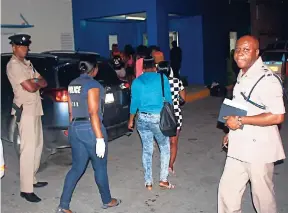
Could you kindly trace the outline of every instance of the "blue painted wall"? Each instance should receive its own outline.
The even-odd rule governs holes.
[[[204,69],[203,62],[204,64],[203,57],[203,47],[202,16],[195,16],[187,18],[179,19],[175,19],[170,21],[170,31],[177,31],[179,34],[179,46],[181,47],[183,56],[182,63],[182,67],[180,72],[182,76],[188,76],[188,82],[192,84],[204,84]]]
[[[138,38],[136,33],[138,29],[137,23],[123,23],[91,22],[87,22],[85,27],[81,29],[80,34],[80,39],[77,40],[77,44],[76,49],[78,48],[84,51],[93,51],[98,53],[103,56],[108,57],[110,52],[109,49],[109,44],[108,35],[118,35],[118,42],[120,49],[123,49],[126,44],[131,44],[132,46],[136,46],[138,42]]]
[[[144,12],[154,8],[157,0],[148,0],[137,3],[133,0],[105,0],[105,2],[102,2],[94,0],[72,0],[73,19],[78,19],[97,18],[101,17],[110,16],[140,12]],[[174,13],[178,13],[188,15],[193,15],[200,14],[200,9],[202,5],[200,0],[159,0],[163,3],[162,7],[166,7],[168,12]]]
[[[127,43],[136,46],[142,43],[142,37],[143,33],[148,31],[148,34],[152,35],[154,31],[158,30],[157,37],[149,38],[154,42],[158,40],[163,48],[166,55],[169,50],[167,37],[163,39],[163,36],[168,35],[167,29],[178,31],[180,38],[180,45],[183,50],[183,67],[181,71],[181,75],[187,75],[190,83],[202,83],[209,84],[216,80],[220,83],[226,83],[227,70],[226,69],[226,58],[229,53],[229,22],[227,25],[227,9],[228,1],[224,0],[219,1],[211,0],[170,0],[166,1],[162,0],[148,0],[137,4],[134,0],[107,0],[101,3],[94,0],[72,0],[75,46],[85,50],[96,51],[105,56],[109,55],[108,44],[108,35],[116,33],[118,36],[118,41],[121,49]],[[81,28],[80,21],[84,19],[141,12],[146,12],[152,16],[152,21],[147,20],[148,28],[145,23],[132,23],[126,24],[120,23],[116,24],[92,23],[88,23],[85,29]],[[155,21],[159,23],[164,20],[163,11],[185,15],[194,16],[193,18],[185,20],[174,20],[164,23],[164,30],[157,28],[157,23],[153,25]],[[160,9],[160,13],[156,15],[155,7]]]
[[[92,22],[87,22],[86,27],[81,30],[81,38],[78,42],[77,48],[84,51],[92,51],[97,52],[103,56],[109,57],[109,45],[108,36],[112,34],[117,34],[119,46],[122,50],[126,44],[130,44],[135,47],[142,43],[143,34],[147,32],[147,26],[145,22],[121,23]],[[188,76],[188,81],[192,84],[203,84],[204,82],[203,56],[202,25],[202,20],[201,16],[196,16],[194,17],[170,20],[169,23],[169,31],[177,31],[179,34],[180,46],[183,52],[183,59],[181,73],[182,76]],[[169,60],[169,57],[166,53],[165,58]]]

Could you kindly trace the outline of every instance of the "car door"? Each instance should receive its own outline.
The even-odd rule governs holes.
[[[11,112],[12,104],[14,96],[12,87],[6,73],[6,67],[11,57],[11,55],[4,55],[6,56],[1,56],[1,138],[4,140],[8,140],[8,129],[9,123],[11,116]]]
[[[105,60],[99,63],[99,71],[95,79],[102,83],[105,88],[106,95],[105,99],[104,116],[103,123],[108,129],[114,126],[120,125],[127,122],[129,117],[130,97],[130,90],[124,86],[124,83],[120,80],[118,78],[115,71],[107,60]]]

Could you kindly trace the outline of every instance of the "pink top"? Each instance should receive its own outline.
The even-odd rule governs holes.
[[[127,62],[128,67],[129,66],[132,66],[133,64],[133,58],[131,56],[130,58]]]
[[[143,72],[143,58],[141,58],[137,60],[136,63],[136,78],[140,76]]]

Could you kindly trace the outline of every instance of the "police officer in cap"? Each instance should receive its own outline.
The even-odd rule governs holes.
[[[79,68],[81,75],[70,83],[68,87],[68,100],[69,110],[70,126],[68,131],[69,137],[69,142],[72,148],[72,168],[67,174],[59,206],[56,212],[67,213],[73,212],[69,208],[72,195],[78,181],[85,171],[86,170],[88,161],[91,160],[94,171],[95,179],[97,185],[100,193],[104,209],[117,206],[122,201],[111,197],[107,172],[107,143],[108,139],[106,130],[102,122],[103,118],[103,111],[105,100],[104,89],[100,83],[94,79],[98,72],[98,64],[85,61],[80,61]]]
[[[18,126],[20,137],[20,185],[21,191],[20,196],[31,202],[38,202],[42,200],[37,195],[33,193],[35,187],[43,187],[47,185],[47,182],[38,182],[35,176],[39,167],[43,145],[43,134],[41,117],[43,114],[41,99],[39,92],[39,89],[46,87],[47,83],[43,77],[38,73],[31,62],[25,58],[29,50],[29,46],[31,43],[30,36],[25,34],[19,34],[8,37],[10,38],[13,51],[13,55],[7,65],[7,75],[13,89],[14,97],[11,114],[15,116]]]

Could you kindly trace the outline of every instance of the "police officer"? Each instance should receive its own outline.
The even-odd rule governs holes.
[[[41,117],[43,114],[41,99],[39,92],[39,89],[46,87],[47,83],[43,77],[37,72],[30,61],[25,59],[29,49],[29,45],[31,44],[30,36],[25,34],[18,34],[8,37],[11,41],[13,51],[13,55],[7,65],[7,75],[13,89],[14,95],[12,110],[11,114],[17,116],[18,125],[21,143],[20,144],[20,185],[21,191],[20,195],[28,201],[33,202],[38,202],[42,200],[35,194],[33,192],[33,187],[43,187],[47,185],[47,182],[38,182],[35,177],[35,175],[39,167],[43,145],[43,137]]]
[[[81,75],[70,83],[68,89],[68,100],[69,108],[70,126],[68,131],[69,139],[72,149],[72,168],[67,174],[59,206],[56,212],[67,213],[73,212],[69,208],[72,195],[78,181],[85,171],[89,160],[91,160],[93,169],[94,169],[95,180],[99,190],[103,204],[102,208],[106,209],[107,208],[114,207],[120,204],[120,200],[112,198],[110,192],[107,171],[107,132],[102,122],[103,118],[103,111],[105,100],[104,89],[99,82],[93,79],[97,75],[98,69],[98,64],[85,61],[81,61],[79,67]]]
[[[258,213],[277,213],[273,180],[274,162],[284,159],[285,155],[281,139],[277,125],[284,121],[285,108],[283,101],[283,92],[281,83],[278,76],[273,75],[272,71],[265,66],[259,54],[259,44],[257,39],[251,36],[244,36],[237,41],[234,58],[240,70],[233,93],[233,102],[245,105],[248,109],[247,116],[240,117],[231,115],[226,118],[226,124],[230,130],[228,134],[224,139],[223,144],[228,146],[228,152],[225,167],[220,181],[218,195],[218,213],[241,213],[241,200],[247,184],[250,179],[254,206]]]

